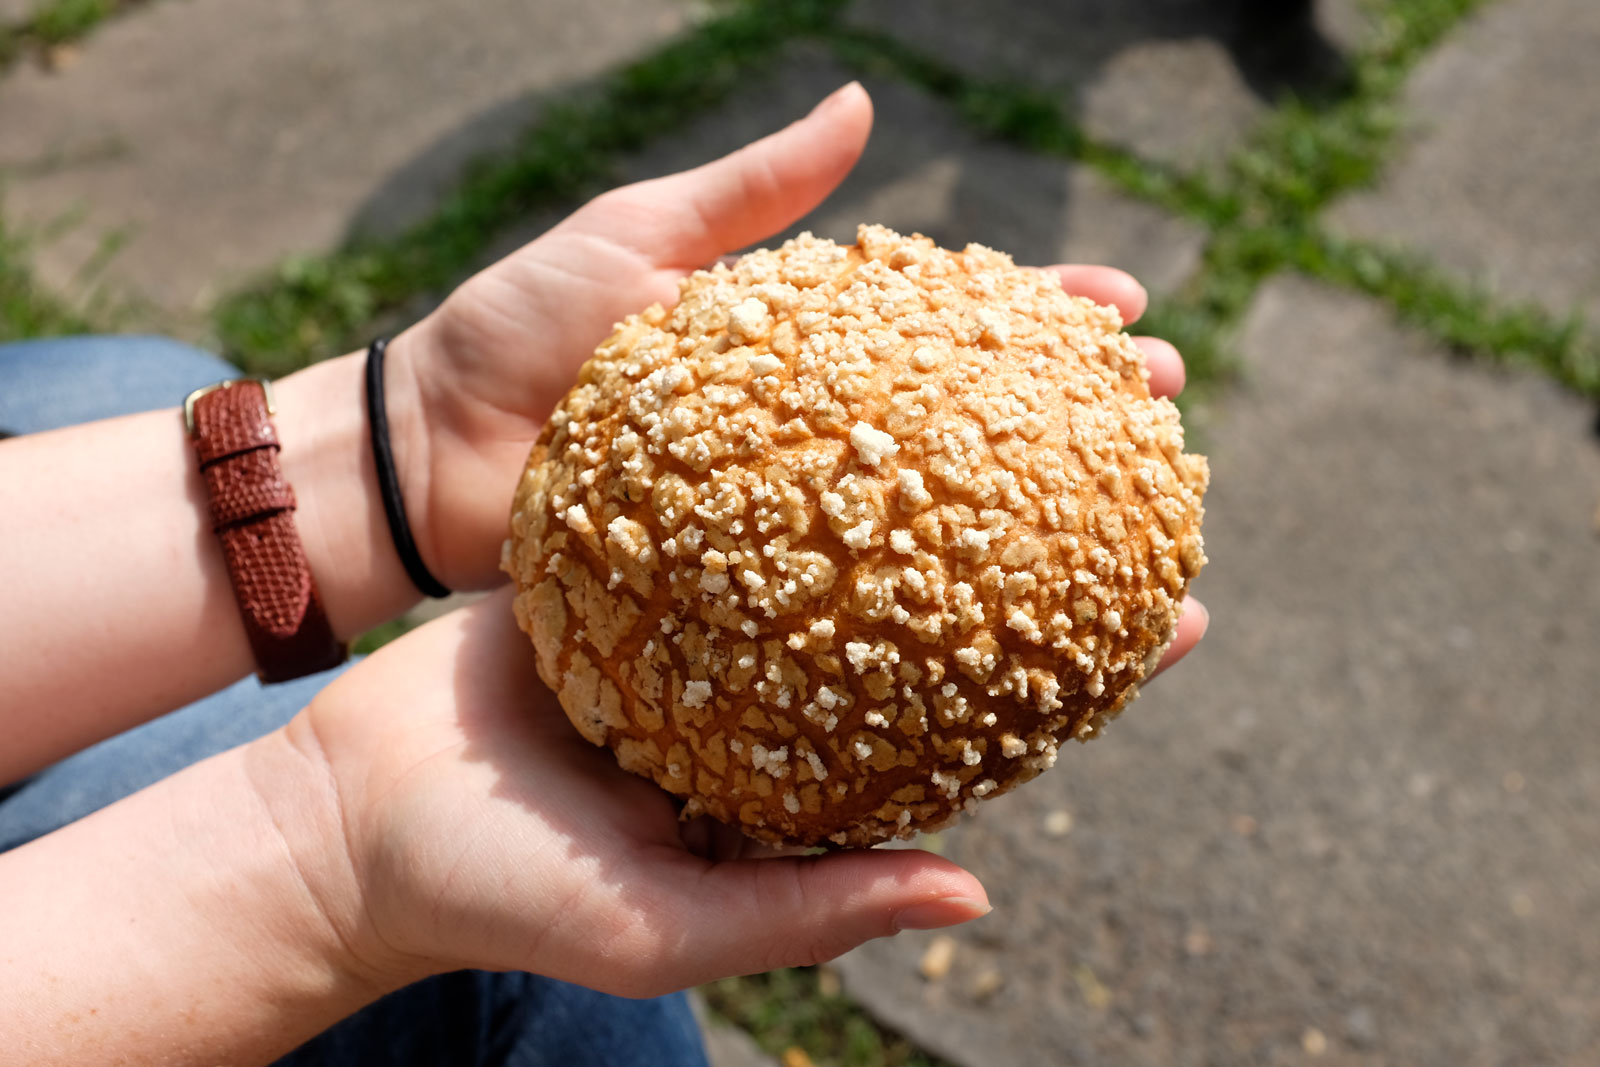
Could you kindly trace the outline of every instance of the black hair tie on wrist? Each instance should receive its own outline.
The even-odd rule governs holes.
[[[441,598],[450,596],[450,591],[432,575],[421,558],[410,530],[396,471],[387,421],[383,383],[383,363],[388,341],[379,337],[369,345],[365,370],[365,387],[372,446],[381,498],[394,545],[405,570],[417,588],[428,597]]]

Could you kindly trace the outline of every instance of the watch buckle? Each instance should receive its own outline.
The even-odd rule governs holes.
[[[230,388],[240,382],[255,382],[261,385],[265,400],[268,416],[276,414],[275,398],[270,380],[263,376],[249,375],[234,379],[225,380],[192,391],[184,399],[184,421],[187,434],[192,437],[195,432],[194,408],[197,402],[204,396],[217,390]]]

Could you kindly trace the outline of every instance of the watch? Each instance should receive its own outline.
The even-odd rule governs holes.
[[[347,650],[332,631],[293,520],[296,501],[279,464],[280,445],[270,417],[276,410],[269,382],[259,377],[225,381],[191,392],[184,401],[184,423],[197,456],[206,491],[213,529],[220,541],[230,580],[262,682],[281,682],[331,668],[347,659]]]

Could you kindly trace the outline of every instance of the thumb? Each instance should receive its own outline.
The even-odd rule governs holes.
[[[900,930],[951,926],[987,914],[991,909],[983,887],[973,875],[950,862],[921,850],[855,850],[816,857],[738,860],[705,867],[684,886],[679,917],[688,928],[685,942],[694,946],[693,958],[685,961],[685,983],[794,966],[811,966],[833,958],[868,940],[892,935]]]
[[[802,217],[830,194],[851,170],[864,148],[873,121],[870,96],[854,81],[828,96],[803,118],[781,130],[717,160],[686,171],[630,185],[606,195],[607,217],[625,225],[611,238],[633,248],[660,267],[698,268],[724,254],[769,237]]]

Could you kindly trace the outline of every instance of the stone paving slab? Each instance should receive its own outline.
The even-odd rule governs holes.
[[[715,1024],[704,1024],[702,1032],[710,1067],[778,1067],[778,1062],[761,1050],[750,1035],[734,1027]]]
[[[922,232],[949,248],[975,241],[1008,251],[1021,263],[1075,261],[1107,263],[1133,272],[1155,293],[1176,289],[1198,266],[1206,235],[1201,227],[1119,193],[1088,170],[973,136],[944,103],[900,82],[864,81],[875,102],[875,126],[864,157],[838,192],[794,228],[853,243],[859,222],[877,222],[908,232]],[[638,180],[694,166],[739,147],[801,117],[825,95],[855,76],[817,48],[794,46],[788,58],[747,93],[678,134],[650,146],[625,164],[622,180]]]
[[[0,0],[0,26],[8,27],[22,23],[31,16],[36,7],[36,0]]]
[[[948,974],[932,982],[918,973],[935,933],[872,943],[839,961],[847,989],[882,1020],[968,1067],[1051,1064],[1237,1065],[1308,1062],[1427,1065],[1593,1064],[1600,1045],[1600,737],[1594,722],[1600,640],[1600,539],[1593,525],[1600,475],[1592,408],[1540,379],[1464,364],[1396,325],[1378,304],[1296,279],[1276,279],[1261,290],[1242,333],[1245,380],[1202,423],[1214,474],[1205,533],[1211,562],[1196,590],[1212,609],[1211,634],[1194,658],[1155,686],[1101,739],[1066,753],[1056,769],[941,836],[943,851],[984,878],[997,910],[955,936]]]
[[[1079,120],[1092,135],[1154,158],[1186,166],[1215,165],[1237,146],[1267,107],[1229,48],[1239,16],[1235,0],[991,0],[976,4],[972,0],[858,0],[849,16],[855,23],[891,34],[975,76],[1033,84],[1062,92],[1074,99]],[[1348,50],[1360,40],[1367,24],[1355,0],[1317,0],[1317,27],[1331,44]]]
[[[689,7],[680,0],[627,0],[595,6],[582,0],[489,0],[468,4],[440,4],[427,0],[207,0],[203,3],[154,2],[106,23],[87,40],[75,62],[56,74],[30,62],[16,64],[0,81],[0,162],[8,223],[39,225],[81,209],[84,216],[65,236],[38,250],[34,263],[45,284],[70,289],[107,232],[120,232],[128,241],[108,266],[107,280],[178,314],[191,312],[287,254],[325,251],[341,243],[357,211],[393,225],[427,210],[467,159],[507,142],[534,116],[532,98],[595,77],[684,28]],[[408,180],[402,189],[388,180],[405,164]],[[385,203],[370,203],[381,186]]]
[[[1402,103],[1412,122],[1412,144],[1389,168],[1378,188],[1338,204],[1329,216],[1335,230],[1421,252],[1505,298],[1537,301],[1559,315],[1578,310],[1592,321],[1600,320],[1600,246],[1595,239],[1595,219],[1600,216],[1600,154],[1595,151],[1600,115],[1600,5],[1588,0],[1500,0],[1458,29],[1418,67]]]

